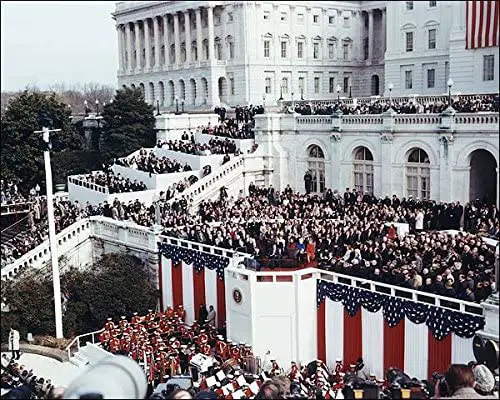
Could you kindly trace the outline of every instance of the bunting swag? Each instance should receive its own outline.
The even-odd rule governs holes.
[[[219,279],[224,280],[224,270],[229,264],[229,259],[226,257],[205,253],[201,251],[185,248],[178,246],[171,245],[167,243],[159,243],[159,250],[166,258],[171,259],[174,263],[178,263],[182,261],[187,264],[192,265],[199,273],[205,268],[216,271]]]
[[[390,328],[394,327],[406,317],[414,324],[426,324],[435,339],[441,341],[451,333],[455,333],[458,337],[467,339],[473,337],[476,331],[483,329],[485,322],[483,317],[466,314],[455,311],[429,305],[418,303],[408,300],[349,286],[323,281],[318,281],[317,288],[317,306],[320,307],[326,297],[335,302],[341,302],[350,316],[354,317],[361,307],[374,314],[383,308],[383,317]]]

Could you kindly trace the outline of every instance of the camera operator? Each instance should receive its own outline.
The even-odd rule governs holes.
[[[440,381],[437,379],[435,386],[435,398],[448,399],[496,399],[496,397],[491,395],[483,396],[476,392],[474,388],[476,382],[472,369],[466,365],[460,364],[452,364],[449,368],[445,375],[445,381],[450,393],[450,397],[441,397],[440,392]]]

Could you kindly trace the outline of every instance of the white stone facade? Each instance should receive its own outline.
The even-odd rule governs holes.
[[[319,183],[312,188],[319,193],[324,187],[342,192],[348,187],[363,192],[372,192],[375,196],[396,195],[400,197],[428,198],[446,202],[459,201],[463,204],[487,194],[489,200],[499,205],[498,181],[499,177],[499,114],[458,114],[451,116],[422,114],[418,115],[375,115],[345,116],[340,119],[330,116],[304,116],[285,114],[268,114],[256,117],[256,141],[259,145],[258,154],[264,158],[265,184],[271,184],[280,191],[288,184],[300,192],[305,192],[304,175],[308,168]]]
[[[499,47],[465,50],[465,1],[369,1],[311,2],[306,5],[292,1],[241,2],[217,1],[159,1],[147,2],[118,3],[114,17],[117,23],[119,56],[118,86],[138,86],[144,89],[147,101],[153,103],[157,98],[163,108],[174,110],[180,108],[183,100],[186,110],[212,108],[216,105],[261,104],[276,105],[278,99],[335,99],[340,84],[340,97],[360,97],[381,94],[389,95],[387,88],[389,83],[393,84],[392,96],[418,95],[433,95],[447,93],[447,79],[453,78],[452,93],[498,93],[498,78]],[[484,56],[494,55],[492,73],[488,74]],[[139,64],[134,54],[140,54]]]

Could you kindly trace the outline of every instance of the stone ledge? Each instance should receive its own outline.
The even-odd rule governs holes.
[[[54,348],[47,347],[43,346],[29,344],[25,343],[20,343],[20,351],[26,353],[35,354],[51,358],[56,360],[60,362],[65,362],[69,361],[69,359],[66,351]],[[2,344],[1,349],[2,352],[9,352],[8,344]]]

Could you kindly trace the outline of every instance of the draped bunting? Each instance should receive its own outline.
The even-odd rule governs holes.
[[[226,257],[202,252],[202,251],[190,249],[165,243],[159,243],[159,251],[167,258],[173,260],[176,264],[182,261],[187,264],[192,265],[197,272],[201,272],[205,268],[216,271],[219,279],[224,280],[224,270],[229,264],[229,259]]]
[[[442,340],[452,332],[463,338],[470,338],[474,336],[475,332],[483,328],[485,324],[484,318],[430,305],[419,303],[409,300],[345,285],[319,280],[317,284],[317,307],[321,305],[327,295],[333,302],[341,302],[350,316],[355,316],[361,306],[370,312],[378,312],[382,307],[384,318],[390,327],[394,327],[406,317],[415,324],[425,323],[434,337],[438,340]]]

